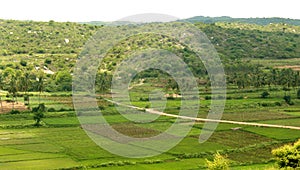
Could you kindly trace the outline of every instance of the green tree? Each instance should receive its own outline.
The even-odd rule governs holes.
[[[300,89],[298,89],[297,94],[297,98],[300,99]]]
[[[107,92],[107,91],[111,86],[112,76],[106,72],[101,72],[97,74],[96,81],[96,85],[97,91],[101,92],[99,93],[103,93]]]
[[[35,126],[40,126],[41,124],[42,119],[44,116],[44,112],[46,112],[46,108],[44,104],[45,103],[42,103],[37,106],[39,107],[33,108],[34,115],[33,118],[35,121]]]
[[[44,73],[40,72],[37,78],[37,89],[39,93],[39,105],[40,103],[40,98],[42,91],[43,93],[44,87]]]
[[[11,78],[9,85],[8,92],[11,94],[12,98],[12,110],[14,110],[14,102],[17,101],[17,94],[18,90],[17,85],[17,79],[15,75],[14,74]]]
[[[59,71],[56,76],[55,79],[56,85],[57,83],[58,89],[56,90],[61,91],[71,91],[72,89],[72,78],[71,74],[67,71]]]
[[[276,149],[272,150],[272,153],[275,157],[277,163],[280,168],[296,168],[300,167],[300,140],[299,140],[292,145],[285,145]]]

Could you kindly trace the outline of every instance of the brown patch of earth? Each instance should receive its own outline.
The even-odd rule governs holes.
[[[2,108],[1,106],[1,102],[0,105],[0,114],[7,113],[14,109],[15,110],[23,111],[28,110],[27,106],[25,106],[25,104],[21,102],[16,102],[2,101]]]
[[[300,71],[300,65],[286,65],[284,66],[277,66],[274,68],[284,69],[288,69],[289,68],[296,71]]]

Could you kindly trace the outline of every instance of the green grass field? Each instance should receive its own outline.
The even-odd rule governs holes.
[[[241,126],[220,123],[212,136],[205,143],[199,144],[198,139],[204,124],[203,122],[196,122],[187,136],[177,146],[162,154],[154,157],[137,159],[120,157],[109,152],[96,145],[87,135],[81,127],[75,113],[72,109],[72,97],[65,95],[54,95],[46,92],[41,98],[40,102],[44,102],[48,109],[53,107],[53,111],[45,113],[43,120],[43,126],[38,128],[33,126],[34,122],[32,113],[23,113],[15,115],[5,114],[0,115],[0,161],[1,169],[60,169],[64,168],[77,169],[158,169],[206,169],[205,159],[212,159],[212,155],[217,152],[227,155],[231,162],[232,169],[270,169],[276,167],[271,154],[271,150],[286,143],[292,142],[298,139],[300,135],[300,131],[288,129],[254,127],[245,125]],[[234,93],[234,90],[228,90],[229,95],[236,99],[227,100],[226,107],[222,119],[283,125],[299,126],[300,115],[298,107],[299,100],[294,99],[295,105],[291,106],[285,105],[283,99],[276,97],[282,95],[282,92],[276,92],[267,99],[259,98],[262,89],[258,91]],[[98,104],[106,106],[102,111],[103,115],[112,127],[119,132],[132,137],[149,137],[157,135],[171,127],[176,119],[163,116],[159,116],[155,121],[147,123],[137,123],[131,122],[117,112],[113,105],[110,105],[104,101],[100,100]],[[164,111],[173,114],[177,114],[181,99],[167,100],[167,105]],[[201,99],[200,103],[201,107],[199,111],[198,117],[206,117],[210,105],[209,100]],[[144,107],[148,104],[147,101],[139,101],[140,97],[138,95],[139,89],[134,89],[132,104],[140,107]],[[34,107],[38,105],[39,101],[37,96],[32,96],[30,107]],[[283,102],[282,106],[271,105],[263,106],[257,103],[272,103],[274,102]],[[86,117],[87,120],[97,122],[98,116]],[[236,131],[232,129],[239,127]],[[248,96],[241,98],[238,96]]]

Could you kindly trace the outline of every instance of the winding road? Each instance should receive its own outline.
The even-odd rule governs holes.
[[[244,125],[260,127],[279,128],[285,129],[289,129],[300,130],[300,127],[294,126],[277,125],[271,124],[267,124],[251,122],[229,121],[231,120],[220,120],[212,119],[198,118],[183,116],[171,114],[166,113],[158,111],[151,109],[147,109],[129,105],[127,105],[120,103],[104,98],[104,100],[122,106],[139,110],[144,110],[149,113],[151,114],[155,114],[163,116],[178,118],[188,120],[200,121],[205,122],[223,123],[240,125]]]

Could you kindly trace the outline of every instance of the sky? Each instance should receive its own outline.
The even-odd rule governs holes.
[[[235,18],[240,17],[278,17],[300,19],[300,0],[218,0],[0,0],[0,18],[3,19],[26,20],[47,21],[51,20],[58,21],[72,21],[76,22],[81,21],[115,21],[128,16],[146,13],[157,13],[170,15],[182,19],[197,16],[209,16],[213,17],[218,16],[230,16]]]

